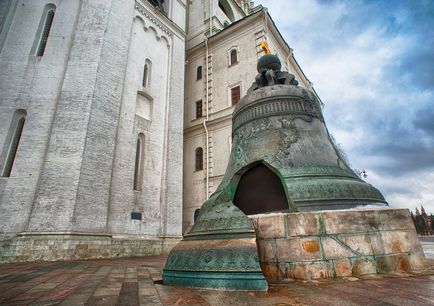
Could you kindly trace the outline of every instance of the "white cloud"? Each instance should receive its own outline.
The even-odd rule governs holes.
[[[433,189],[434,173],[429,171],[420,171],[417,176],[409,176],[405,175],[401,176],[386,176],[379,175],[372,170],[367,169],[368,175],[367,181],[384,192],[384,194],[391,207],[404,208],[408,208],[412,210],[416,207],[420,208],[421,203],[428,213],[434,213],[434,194]]]
[[[328,128],[347,154],[350,161],[355,168],[368,169],[368,180],[384,193],[392,207],[406,207],[412,209],[417,205],[423,204],[428,213],[434,211],[434,165],[427,163],[427,169],[410,169],[417,164],[418,152],[434,147],[434,137],[412,127],[416,116],[421,109],[433,107],[434,93],[433,88],[423,91],[414,85],[419,80],[411,80],[410,71],[400,71],[396,74],[390,74],[390,68],[399,66],[415,43],[415,37],[390,27],[406,24],[408,15],[404,9],[397,10],[394,14],[396,24],[383,23],[379,17],[369,11],[361,12],[367,16],[359,16],[353,2],[335,2],[321,3],[311,0],[281,1],[265,0],[260,3],[269,8],[269,12],[287,42],[294,50],[295,55],[305,73],[311,81],[325,104],[324,114]],[[395,166],[394,175],[390,174]]]

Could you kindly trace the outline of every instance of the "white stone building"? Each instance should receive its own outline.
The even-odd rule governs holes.
[[[239,98],[245,95],[257,75],[256,66],[258,58],[263,55],[261,42],[267,41],[273,54],[278,54],[282,64],[282,69],[294,74],[300,85],[315,92],[310,82],[306,77],[295,59],[292,51],[279,32],[266,9],[260,6],[253,8],[251,1],[213,1],[213,7],[209,8],[209,1],[193,1],[189,8],[190,16],[194,16],[194,22],[189,23],[187,38],[184,127],[184,154],[183,233],[187,233],[193,224],[195,212],[217,188],[225,172],[231,149],[232,113]],[[207,18],[211,14],[213,18]]]
[[[0,161],[0,261],[117,256],[162,253],[181,237],[182,198],[182,142],[183,106],[186,5],[186,0],[166,1],[160,9],[155,1],[139,0],[2,0],[0,4]]]
[[[166,252],[192,226],[194,213],[218,185],[225,171],[231,147],[231,118],[234,105],[250,86],[256,74],[256,62],[262,52],[259,44],[266,39],[273,53],[278,53],[284,68],[294,74],[302,86],[311,89],[311,85],[296,62],[291,50],[279,33],[266,10],[246,0],[1,0],[0,8],[0,261],[47,260],[157,254]]]

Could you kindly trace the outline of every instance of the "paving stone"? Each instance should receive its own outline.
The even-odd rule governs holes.
[[[37,263],[17,265],[16,272],[10,264],[4,269],[0,264],[0,274],[9,275],[26,271],[37,276],[23,282],[15,282],[4,279],[0,285],[13,285],[9,289],[0,292],[0,305],[65,305],[69,306],[84,305],[230,305],[365,305],[428,305],[434,302],[434,260],[428,261],[427,268],[418,274],[406,273],[411,276],[395,275],[378,275],[374,278],[356,279],[350,281],[348,277],[339,279],[325,279],[320,277],[327,277],[336,271],[336,275],[345,277],[349,269],[353,270],[354,265],[362,272],[369,272],[375,265],[375,259],[368,256],[365,262],[350,262],[340,259],[330,260],[330,265],[322,266],[315,262],[275,263],[276,275],[298,273],[312,281],[294,281],[282,283],[270,283],[268,292],[222,291],[166,286],[154,283],[152,279],[160,277],[166,256],[152,257],[132,258],[105,260],[90,260],[85,263],[77,261],[75,265],[60,262],[55,265],[44,265]],[[134,269],[137,273],[137,279],[127,277],[134,275]]]
[[[405,288],[400,287],[397,291],[395,287],[395,289],[391,289],[387,283],[383,281],[371,281],[367,281],[350,283],[349,286],[354,287],[362,288],[366,291],[374,298],[379,301],[387,303],[394,305],[427,305],[426,302],[429,302],[425,299],[421,299],[413,295],[408,294],[404,294],[400,291]]]
[[[153,295],[151,296],[146,296],[140,297],[140,298],[139,302],[141,306],[158,306],[163,305],[160,300],[160,297],[157,295]]]
[[[164,305],[209,305],[205,299],[201,295],[197,290],[189,288],[175,287],[159,285],[155,285],[156,288],[163,304]]]
[[[138,286],[137,282],[133,283],[126,283],[124,282],[121,289],[119,299],[119,305],[127,305],[132,306],[139,305],[139,293]]]

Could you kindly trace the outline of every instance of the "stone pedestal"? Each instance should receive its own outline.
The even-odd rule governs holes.
[[[0,240],[0,263],[38,261],[74,260],[83,259],[112,258],[121,257],[142,256],[166,254],[180,241],[180,237],[163,237],[152,239],[139,239],[136,237],[114,237],[108,234],[100,234],[69,232],[46,232],[44,233],[23,233],[17,236],[6,238]]]
[[[288,278],[308,280],[312,279],[357,276],[379,273],[393,273],[408,272],[423,267],[425,257],[408,210],[404,209],[377,209],[373,210],[350,210],[328,211],[249,216],[256,230],[259,259],[263,273],[268,281],[277,281]]]

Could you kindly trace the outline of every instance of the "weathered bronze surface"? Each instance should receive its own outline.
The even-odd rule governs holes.
[[[241,99],[234,111],[232,136],[233,144],[229,162],[224,178],[214,194],[204,204],[192,229],[170,254],[163,275],[163,282],[167,284],[211,288],[255,290],[266,290],[267,284],[260,269],[255,241],[255,232],[246,214],[268,213],[274,211],[294,212],[349,208],[367,204],[388,205],[381,193],[376,189],[362,180],[348,167],[331,140],[325,124],[319,101],[313,93],[299,86],[293,75],[280,71],[280,62],[275,55],[266,55],[259,60],[257,76],[247,95]],[[258,171],[265,174],[267,182],[263,182],[255,176]]]

